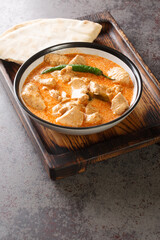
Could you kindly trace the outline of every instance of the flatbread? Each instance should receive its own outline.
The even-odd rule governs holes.
[[[43,49],[60,43],[71,42],[93,42],[97,37],[100,32],[102,27],[100,24],[85,20],[83,21],[71,19],[58,18],[56,19],[38,19],[30,21],[17,25],[3,33],[0,37],[0,59],[11,61],[21,64],[23,63],[30,57],[37,52]]]
[[[14,26],[9,29],[0,35],[0,38],[8,34],[9,33],[14,31],[22,27],[24,27],[31,24],[41,21],[41,19],[36,19],[34,20],[33,20],[21,23]]]

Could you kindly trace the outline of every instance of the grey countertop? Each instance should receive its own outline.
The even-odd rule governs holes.
[[[155,145],[129,153],[123,155],[89,167],[85,173],[67,178],[56,182],[50,180],[42,165],[38,154],[34,149],[4,89],[0,80],[0,239],[7,240],[38,239],[53,240],[109,240],[156,240],[160,239],[160,147]],[[160,0],[151,1],[145,0],[126,1],[92,0],[68,0],[61,1],[43,0],[11,0],[0,0],[0,34],[8,28],[18,23],[32,19],[40,18],[61,17],[74,18],[98,12],[99,11],[109,10],[124,31],[131,42],[137,50],[156,77],[159,78],[160,70],[159,62],[160,58],[160,50],[159,46],[160,40]]]

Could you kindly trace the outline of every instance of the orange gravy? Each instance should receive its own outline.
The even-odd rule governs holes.
[[[48,91],[47,88],[42,88],[45,86],[44,85],[34,80],[35,75],[40,75],[42,71],[48,67],[52,67],[45,62],[43,62],[35,68],[28,76],[25,81],[24,86],[28,83],[30,82],[34,82],[38,87],[41,95],[45,103],[46,107],[43,111],[35,109],[26,104],[26,105],[31,112],[41,118],[49,122],[56,124],[56,119],[57,118],[52,115],[52,109],[55,105],[59,103],[59,101],[50,96],[49,91],[51,88]],[[86,61],[86,65],[87,65],[101,69],[103,73],[107,75],[107,72],[110,68],[115,67],[119,67],[119,65],[107,59],[98,56],[85,54],[79,54],[78,52],[79,55],[83,55]],[[113,114],[113,113],[111,109],[111,104],[110,102],[106,102],[95,98],[91,100],[93,106],[97,108],[99,112],[102,117],[102,121],[101,124],[103,124],[113,120],[120,116]],[[75,72],[76,77],[85,77],[89,78],[93,81],[97,82],[99,84],[104,85],[108,87],[113,87],[118,84],[117,83],[102,76],[97,76],[91,73]],[[130,86],[122,86],[123,90],[122,91],[123,96],[126,98],[130,106],[133,94],[133,83],[131,82]],[[57,84],[55,89],[60,91],[64,91],[68,94],[67,95],[71,96],[71,86],[59,80],[57,80]],[[49,73],[45,74],[42,74],[41,77],[45,79],[47,78],[51,78],[53,76]],[[71,59],[77,55],[78,54],[64,54]],[[88,127],[87,123],[83,123],[82,127]]]

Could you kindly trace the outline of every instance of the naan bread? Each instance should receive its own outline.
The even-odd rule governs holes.
[[[0,58],[4,60],[12,61],[20,64],[24,63],[27,59],[37,52],[43,49],[60,43],[71,42],[93,42],[97,37],[100,32],[102,27],[100,24],[85,20],[83,21],[71,19],[56,18],[58,19],[39,19],[27,22],[17,25],[12,28],[8,30],[0,36]]]

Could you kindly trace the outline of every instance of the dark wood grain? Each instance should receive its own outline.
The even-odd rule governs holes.
[[[5,77],[3,83],[22,122],[26,130],[42,158],[42,161],[51,179],[59,179],[78,173],[85,171],[88,165],[94,163],[105,160],[112,157],[158,142],[160,139],[160,112],[159,108],[160,102],[160,96],[159,83],[150,71],[118,25],[111,15],[107,12],[105,12],[85,17],[84,19],[88,19],[102,24],[103,28],[101,33],[95,42],[109,46],[118,50],[129,57],[137,66],[141,74],[143,82],[143,93],[140,101],[133,112],[122,122],[113,128],[98,134],[83,136],[75,136],[65,135],[46,128],[38,124],[25,115],[16,102],[13,93],[13,81],[16,73],[19,67],[17,64],[4,61],[0,63],[0,68],[3,75]]]

